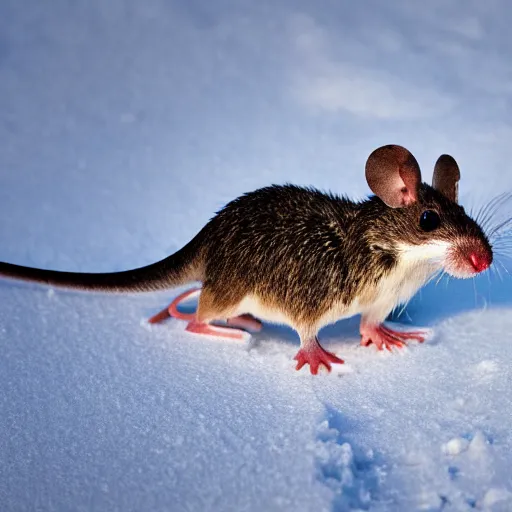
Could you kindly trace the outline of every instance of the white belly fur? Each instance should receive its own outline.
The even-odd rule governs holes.
[[[239,315],[248,313],[259,319],[270,323],[283,324],[293,326],[293,321],[284,314],[284,313],[274,308],[269,308],[262,303],[257,296],[252,295],[248,295],[238,305],[235,315]]]
[[[402,244],[398,246],[400,252],[397,267],[387,276],[378,283],[375,291],[374,300],[370,303],[363,306],[359,311],[367,321],[377,323],[383,322],[393,309],[399,305],[407,303],[419,289],[425,285],[433,275],[441,270],[450,244],[444,241],[434,241],[420,246]]]
[[[349,305],[340,303],[336,304],[323,315],[315,327],[318,331],[324,326],[360,313],[369,322],[381,323],[394,308],[409,301],[416,292],[438,271],[442,268],[442,261],[450,244],[444,242],[433,242],[422,246],[400,246],[400,254],[398,266],[387,276],[378,283],[374,290],[366,290],[364,295],[374,297],[369,303],[356,296]],[[242,300],[236,309],[236,315],[248,313],[264,321],[271,323],[283,324],[295,327],[293,319],[289,318],[285,313],[277,309],[265,306],[257,296],[249,295]]]

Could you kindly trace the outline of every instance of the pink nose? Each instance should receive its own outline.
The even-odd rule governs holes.
[[[476,272],[481,272],[490,267],[491,261],[490,257],[486,253],[473,252],[469,257],[471,263]]]

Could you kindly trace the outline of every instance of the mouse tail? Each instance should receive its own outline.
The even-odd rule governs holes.
[[[162,260],[149,265],[131,270],[107,273],[88,273],[57,271],[41,269],[0,262],[0,277],[8,278],[75,290],[92,291],[111,293],[149,292],[168,289],[191,281],[202,280],[203,276],[203,268],[201,252],[201,232],[194,239],[177,252]]]

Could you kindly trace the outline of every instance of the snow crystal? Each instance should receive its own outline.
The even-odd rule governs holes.
[[[469,444],[469,440],[462,438],[454,438],[444,444],[442,448],[443,452],[447,455],[458,455],[462,452],[466,450]]]

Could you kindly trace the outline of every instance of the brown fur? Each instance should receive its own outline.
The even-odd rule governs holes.
[[[244,195],[231,202],[212,218],[191,242],[168,258],[143,268],[107,274],[83,274],[28,268],[0,262],[0,275],[75,289],[115,292],[132,291],[150,291],[172,287],[194,279],[204,282],[197,313],[198,321],[205,322],[246,312],[237,310],[243,298],[254,297],[268,309],[279,313],[304,336],[314,336],[325,315],[348,309],[355,299],[361,305],[370,305],[376,300],[380,281],[396,270],[399,258],[399,245],[420,246],[432,240],[451,242],[463,258],[468,246],[492,254],[489,242],[479,226],[465,214],[464,209],[430,185],[415,183],[421,178],[414,157],[403,148],[386,146],[373,153],[367,166],[367,175],[377,192],[390,195],[385,180],[399,180],[397,205],[403,203],[402,185],[415,188],[407,192],[415,201],[404,208],[389,207],[378,196],[359,202],[313,189],[290,185],[266,187]],[[441,223],[434,233],[424,231],[420,226],[420,218],[425,209],[439,213]],[[443,177],[441,169],[437,179],[451,191],[454,174]],[[376,159],[375,155],[386,156],[383,160]]]

